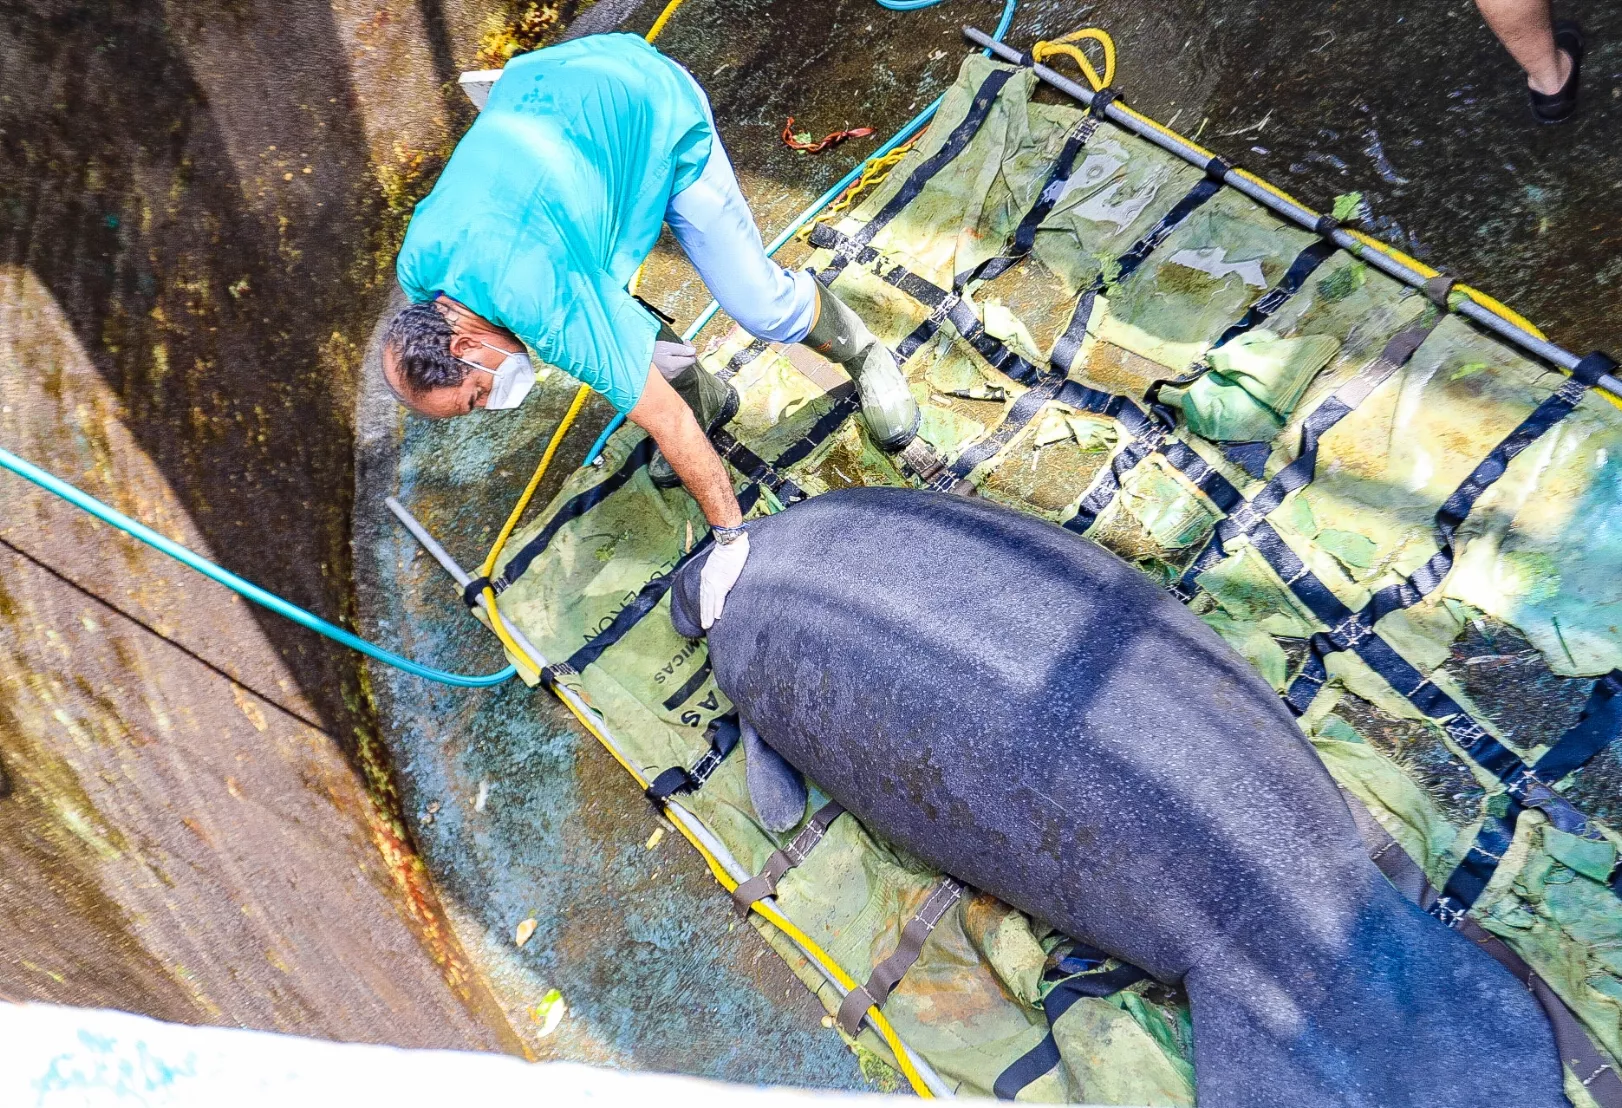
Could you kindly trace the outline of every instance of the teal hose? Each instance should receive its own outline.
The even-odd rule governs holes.
[[[289,602],[211,562],[42,469],[0,447],[0,466],[26,479],[114,527],[138,539],[240,595],[288,619],[367,656],[418,677],[456,687],[477,688],[493,686],[513,677],[517,670],[510,664],[499,672],[481,676],[458,674],[428,667],[377,646]]]
[[[859,178],[869,163],[889,153],[912,137],[930,120],[944,99],[944,93],[902,127],[898,132],[864,159],[791,222],[766,248],[767,256],[773,255],[801,229]],[[609,438],[625,421],[625,413],[619,413],[608,423],[587,452],[581,467],[589,467],[597,462]],[[683,334],[683,342],[690,342],[719,311],[718,301],[712,300]],[[885,9],[897,11],[920,10],[945,0],[875,0]],[[993,36],[993,41],[1000,41],[1010,26],[1017,0],[1005,0],[1005,6]],[[989,57],[992,51],[988,46],[983,53]]]

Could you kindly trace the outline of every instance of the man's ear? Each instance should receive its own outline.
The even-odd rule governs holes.
[[[452,356],[459,359],[468,359],[481,348],[481,343],[473,337],[454,331],[448,342],[447,347]]]

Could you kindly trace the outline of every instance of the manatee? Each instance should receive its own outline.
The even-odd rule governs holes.
[[[1061,528],[978,499],[906,489],[870,488],[828,492],[750,525],[751,557],[708,638],[715,680],[759,738],[887,841],[1066,934],[1185,989],[1192,1008],[1197,1099],[1202,1108],[1301,1108],[1305,1105],[1555,1108],[1566,1103],[1551,1029],[1531,994],[1488,955],[1401,896],[1370,862],[1343,797],[1273,689],[1197,617],[1112,553]],[[697,638],[698,558],[674,582],[672,616],[679,632]]]

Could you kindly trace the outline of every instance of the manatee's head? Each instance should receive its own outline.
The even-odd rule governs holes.
[[[699,620],[700,576],[710,551],[706,550],[691,560],[676,574],[670,593],[671,599],[670,610],[672,623],[678,634],[690,639],[703,638],[705,634]]]

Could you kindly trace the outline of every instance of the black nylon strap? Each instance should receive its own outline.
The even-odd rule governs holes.
[[[1221,189],[1221,182],[1202,177],[1148,233],[1116,260],[1115,284],[1125,281],[1179,225]],[[1079,353],[1095,300],[1105,287],[1104,277],[1102,272],[1080,296],[1065,331],[1055,342],[1050,355],[1050,372],[1060,376],[1067,375]]]
[[[1224,543],[1246,533],[1254,522],[1280,507],[1289,494],[1306,486],[1315,476],[1318,449],[1322,436],[1353,411],[1410,359],[1441,317],[1432,315],[1394,336],[1373,362],[1309,414],[1302,424],[1297,457],[1274,476],[1252,501],[1243,504],[1215,529],[1211,538],[1173,590],[1186,601],[1197,591],[1196,577],[1227,557]]]
[[[1342,226],[1341,222],[1331,215],[1325,214],[1320,216],[1314,225],[1314,232],[1325,239],[1330,239],[1336,231],[1340,230]]]
[[[1302,447],[1296,461],[1287,466],[1250,502],[1239,497],[1229,516],[1217,525],[1212,540],[1174,591],[1186,599],[1193,595],[1193,577],[1225,555],[1222,542],[1243,535],[1308,611],[1331,630],[1312,636],[1312,651],[1286,694],[1286,705],[1298,715],[1305,712],[1326,680],[1325,655],[1351,649],[1397,692],[1442,726],[1465,757],[1497,776],[1507,788],[1512,807],[1504,820],[1489,820],[1431,911],[1442,919],[1456,922],[1485,886],[1513,835],[1515,818],[1527,807],[1539,808],[1559,830],[1593,839],[1601,834],[1590,821],[1469,715],[1467,711],[1376,633],[1368,608],[1354,613],[1305,565],[1265,518],[1288,494],[1308,484],[1314,475],[1318,438],[1365,399],[1412,355],[1439,315],[1395,337],[1375,362],[1316,409],[1303,424]],[[1569,409],[1604,372],[1608,359],[1584,360],[1561,390]],[[1552,397],[1538,408],[1548,416],[1557,397]],[[1530,417],[1517,432],[1527,430]]]
[[[647,581],[635,597],[616,614],[606,628],[594,635],[568,658],[567,664],[581,673],[607,650],[617,643],[653,609],[670,589],[678,572],[713,544],[713,537],[707,533],[690,550],[682,555],[671,568]],[[738,495],[740,509],[746,514],[760,498],[759,485],[750,485]]]
[[[681,557],[671,569],[655,577],[645,584],[634,599],[617,613],[607,627],[593,636],[568,659],[567,664],[577,671],[582,671],[622,638],[655,607],[672,585],[676,573],[714,541],[707,533],[691,550]],[[846,383],[826,394],[835,401],[804,436],[782,453],[769,467],[779,473],[798,463],[836,432],[859,407],[854,384]],[[740,506],[746,514],[759,499],[761,485],[753,482],[738,495]],[[549,521],[546,531],[555,532],[553,521]],[[653,440],[649,439],[640,445],[650,447]],[[571,501],[564,511],[576,502]]]
[[[602,481],[572,498],[550,519],[539,533],[521,548],[491,584],[498,596],[520,578],[547,547],[564,525],[582,516],[626,484],[651,460],[655,447],[652,438],[647,438],[638,443],[618,469]]]
[[[1081,535],[1090,529],[1119,492],[1124,478],[1152,454],[1161,450],[1173,429],[1169,422],[1144,415],[1141,410],[1128,402],[1107,413],[1119,419],[1129,411],[1141,418],[1144,425],[1117,451],[1078,503],[1077,510],[1062,526]]]
[[[1604,1053],[1598,1048],[1577,1017],[1541,976],[1502,940],[1490,934],[1473,919],[1465,918],[1459,929],[1526,986],[1538,1000],[1551,1024],[1561,1061],[1575,1076],[1601,1108],[1622,1108],[1622,1079]]]
[[[1439,508],[1435,518],[1436,553],[1401,582],[1379,589],[1352,622],[1312,641],[1315,655],[1346,649],[1346,644],[1363,640],[1380,620],[1397,610],[1414,606],[1440,587],[1455,562],[1454,536],[1481,497],[1505,474],[1511,461],[1568,415],[1604,373],[1603,362],[1591,356],[1582,361],[1557,391],[1545,399],[1475,468]]]
[[[947,322],[995,369],[1019,383],[1034,387],[1047,377],[1042,371],[1011,351],[999,340],[987,333],[969,301],[959,294],[949,292],[900,265],[889,265],[873,247],[855,247],[852,239],[829,225],[819,224],[813,227],[811,242],[814,247],[853,250],[851,256],[859,262],[882,270],[882,279],[931,310],[929,315],[894,351],[898,362],[905,362]]]
[[[1264,293],[1250,306],[1242,317],[1226,329],[1212,344],[1212,349],[1220,348],[1241,335],[1259,326],[1273,315],[1300,291],[1306,281],[1326,261],[1336,253],[1335,244],[1322,240],[1315,240],[1300,250],[1276,285]]]
[[[731,894],[735,908],[741,916],[746,916],[754,904],[760,900],[776,894],[778,884],[789,871],[803,863],[811,851],[822,841],[831,825],[845,810],[838,803],[830,801],[816,812],[788,845],[770,855],[761,872],[738,885]]]
[[[1039,384],[1029,389],[1015,400],[1002,421],[992,433],[968,445],[946,467],[955,480],[965,480],[976,467],[992,458],[1003,450],[1019,431],[1023,429],[1060,390],[1062,382],[1051,380]]]
[[[1150,406],[1147,415],[1125,398],[1113,398],[1100,413],[1123,422],[1137,440],[1122,447],[1082,498],[1074,515],[1063,524],[1067,529],[1085,534],[1118,494],[1125,476],[1152,453],[1168,451],[1173,425],[1170,418],[1158,408],[1158,392],[1164,381],[1152,384],[1146,396]],[[1253,303],[1242,318],[1225,330],[1212,347],[1221,346],[1268,319],[1303,287],[1308,277],[1334,253],[1334,246],[1317,240],[1301,250],[1277,285]],[[1195,483],[1221,478],[1184,446],[1182,458],[1201,467],[1201,476]],[[1236,504],[1238,496],[1224,478],[1220,480],[1230,494],[1224,501]]]
[[[1526,985],[1540,1003],[1550,1021],[1561,1060],[1572,1072],[1601,1108],[1622,1108],[1622,1080],[1611,1063],[1595,1044],[1573,1012],[1542,978],[1506,943],[1487,932],[1473,919],[1467,918],[1459,929]]]
[[[717,380],[730,381],[736,374],[770,348],[771,344],[765,340],[756,339],[733,355],[722,369],[716,373]]]
[[[1106,118],[1106,113],[1109,106],[1116,101],[1123,99],[1123,94],[1118,90],[1112,87],[1106,87],[1093,92],[1091,101],[1088,107],[1088,112],[1091,116],[1101,119]]]
[[[997,1099],[1012,1100],[1026,1087],[1059,1065],[1061,1056],[1052,1027],[1078,1001],[1084,998],[1099,998],[1112,995],[1146,978],[1147,974],[1136,967],[1124,963],[1102,972],[1082,974],[1066,978],[1054,986],[1043,999],[1042,1006],[1049,1025],[1049,1032],[1040,1043],[1005,1069],[994,1082],[993,1093]]]
[[[989,116],[992,106],[1004,86],[1016,71],[1012,69],[999,68],[991,71],[975,93],[965,117],[953,130],[939,149],[916,167],[901,187],[869,222],[861,227],[852,238],[857,245],[866,245],[909,204],[921,193],[931,179],[966,148]],[[838,254],[817,277],[826,284],[848,264],[850,258]]]
[[[819,446],[830,438],[859,410],[860,406],[855,384],[846,382],[829,391],[826,396],[833,401],[829,408],[803,437],[794,443],[771,463],[775,470],[784,471],[804,460]]]
[[[645,795],[656,804],[675,794],[697,791],[738,745],[741,733],[736,713],[713,719],[704,734],[708,747],[691,768],[671,767],[658,774],[645,790]]]
[[[895,951],[875,967],[867,982],[846,994],[835,1020],[847,1035],[855,1036],[869,1008],[881,1006],[905,974],[917,960],[927,939],[950,908],[961,899],[965,887],[950,877],[943,877],[931,892],[912,919],[904,926],[900,941]]]
[[[556,662],[544,668],[540,674],[541,685],[549,691],[558,692],[565,680],[571,678],[578,678],[579,674],[565,662]]]
[[[1226,175],[1237,167],[1218,155],[1213,155],[1204,167],[1207,177],[1221,183],[1225,183]]]
[[[473,579],[464,586],[462,593],[463,602],[469,609],[477,609],[482,601],[482,594],[485,587],[493,585],[490,577],[481,576]]]
[[[1063,525],[1077,534],[1086,533],[1121,490],[1121,481],[1151,454],[1165,451],[1173,426],[1156,406],[1161,386],[1172,381],[1154,381],[1146,396],[1153,417],[1145,414],[1124,397],[1115,397],[1108,408],[1099,413],[1125,423],[1129,431],[1140,439],[1122,447],[1083,496],[1074,514]],[[1312,242],[1291,262],[1283,277],[1217,339],[1212,349],[1235,339],[1266,320],[1301,290],[1307,280],[1335,251],[1334,243]]]
[[[1431,914],[1450,927],[1458,928],[1465,920],[1468,912],[1485,889],[1514,838],[1515,827],[1522,810],[1518,805],[1513,805],[1506,817],[1490,815],[1484,820],[1469,850],[1448,878],[1441,893],[1428,909]]]
[[[1471,756],[1499,776],[1509,790],[1509,811],[1502,817],[1488,817],[1469,851],[1450,877],[1432,913],[1452,924],[1459,922],[1486,887],[1513,838],[1519,815],[1528,807],[1540,808],[1558,830],[1601,841],[1602,833],[1552,787],[1622,735],[1622,671],[1615,671],[1596,682],[1579,720],[1528,770],[1517,757],[1495,741],[1467,734]]]
[[[1241,318],[1224,330],[1206,351],[1217,349],[1261,325],[1297,294],[1306,281],[1338,248],[1326,240],[1318,239],[1311,242],[1300,251],[1275,286],[1265,292],[1249,307]],[[1145,399],[1152,407],[1160,403],[1160,392],[1165,386],[1190,384],[1211,369],[1207,358],[1202,358],[1187,375],[1179,378],[1167,378],[1154,381],[1145,394]]]
[[[784,505],[806,499],[806,493],[791,479],[766,462],[730,433],[723,429],[713,433],[710,438],[719,455],[734,466],[745,478],[769,488]]]
[[[1534,771],[1540,779],[1552,785],[1584,766],[1600,751],[1613,744],[1622,733],[1622,670],[1614,670],[1596,682],[1578,720],[1534,765]]]
[[[1039,227],[1065,192],[1077,159],[1098,126],[1097,116],[1085,115],[1070,129],[1059,155],[1055,159],[1033,204],[1022,218],[1015,232],[1011,246],[1006,253],[985,260],[972,270],[953,279],[954,289],[960,290],[975,280],[991,281],[1000,276],[1030,253]]]

